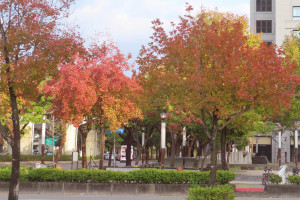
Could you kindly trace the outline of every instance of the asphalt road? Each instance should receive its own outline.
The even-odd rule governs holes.
[[[154,200],[152,199],[159,200],[185,200],[186,198],[187,197],[182,197],[162,196],[107,196],[79,195],[81,196],[75,195],[63,195],[59,196],[53,195],[20,195],[18,200]],[[254,198],[238,197],[240,198],[236,198],[236,200],[296,200],[300,200],[300,198]],[[7,199],[7,195],[1,194],[0,195],[0,200],[5,200]]]
[[[185,197],[181,197],[161,196],[98,196],[86,195],[78,196],[66,195],[62,196],[48,195],[20,195],[19,198],[19,200],[154,200],[152,199],[159,200],[184,200],[187,198]],[[7,195],[0,194],[0,199],[3,200],[7,199]]]

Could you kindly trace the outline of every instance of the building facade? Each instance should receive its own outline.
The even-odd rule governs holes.
[[[300,22],[300,0],[250,0],[250,23],[251,31],[257,33],[262,33],[262,40],[268,43],[273,43],[279,46],[281,46],[284,40],[286,35],[290,35],[291,33],[295,34],[299,34],[298,26]]]
[[[299,35],[300,13],[300,0],[250,0],[250,22],[251,32],[256,33],[262,33],[262,40],[269,44],[273,43],[277,45],[277,46],[281,46],[286,36],[293,34]],[[270,162],[277,163],[279,142],[277,131],[268,136],[264,135],[256,134],[255,137],[250,139],[250,143],[252,143],[254,153],[259,156],[266,156]],[[294,146],[295,140],[293,131],[287,131],[282,132],[281,145],[281,155],[282,163],[287,162],[294,162]],[[300,160],[300,151],[298,147],[298,160]],[[297,140],[299,141],[299,137]]]
[[[42,142],[42,124],[29,123],[25,130],[25,134],[21,136],[20,147],[20,153],[24,155],[37,154],[41,154]],[[79,133],[78,135],[78,130],[72,124],[68,124],[66,131],[66,139],[63,150],[62,149],[62,154],[68,155],[72,155],[72,152],[76,151],[81,150],[81,138]],[[87,156],[95,156],[100,155],[100,151],[99,138],[97,133],[95,130],[91,130],[88,134],[86,141],[86,152]],[[53,152],[53,148],[52,144],[47,144],[47,139],[52,139],[52,123],[46,123],[46,135],[45,150],[48,152]],[[12,148],[7,144],[1,140],[0,153],[5,153],[12,154]],[[56,145],[55,152],[56,152],[58,148]],[[55,138],[59,138],[57,135]]]

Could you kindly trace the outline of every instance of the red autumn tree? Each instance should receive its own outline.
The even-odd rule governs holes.
[[[72,0],[57,0],[45,1],[39,0],[35,1],[27,0],[2,0],[0,3],[0,11],[1,13],[0,26],[1,88],[1,92],[5,94],[8,98],[10,103],[10,111],[13,130],[12,147],[12,174],[9,189],[9,200],[14,200],[18,199],[20,155],[20,134],[19,111],[23,109],[19,107],[18,102],[21,98],[24,101],[35,100],[37,96],[37,87],[45,77],[57,71],[57,63],[67,59],[76,51],[78,46],[80,46],[80,42],[76,42],[77,37],[68,30],[65,32],[60,28],[61,20],[67,17],[69,8]]]
[[[123,71],[131,69],[131,65],[127,62],[128,57],[124,56],[114,44],[110,42],[105,42],[101,45],[93,44],[85,56],[75,56],[70,63],[60,65],[59,77],[50,81],[44,87],[47,96],[53,96],[54,111],[54,115],[61,119],[67,123],[73,123],[77,128],[84,119],[86,124],[82,124],[79,128],[83,136],[83,161],[82,166],[86,168],[86,153],[85,142],[87,137],[87,133],[91,130],[93,124],[100,127],[101,135],[100,167],[103,168],[105,133],[104,121],[108,123],[111,130],[114,130],[122,126],[122,124],[132,117],[140,117],[139,109],[136,109],[135,105],[131,100],[134,94],[140,89],[134,80],[124,75]]]
[[[248,111],[263,107],[268,112],[279,112],[289,108],[296,85],[300,78],[293,74],[295,66],[288,58],[284,57],[282,52],[273,45],[269,47],[265,44],[257,41],[246,31],[248,27],[246,18],[226,13],[220,13],[216,11],[207,11],[203,10],[196,16],[186,15],[180,18],[178,25],[173,24],[174,29],[167,35],[159,20],[154,21],[154,27],[153,42],[149,43],[149,48],[143,47],[138,61],[142,75],[155,77],[160,76],[163,81],[158,82],[158,87],[165,88],[169,99],[198,116],[202,119],[203,127],[210,143],[211,149],[211,162],[210,185],[216,184],[217,156],[218,151],[217,140],[217,135],[229,124],[235,119]],[[192,7],[188,6],[186,11],[191,11]]]

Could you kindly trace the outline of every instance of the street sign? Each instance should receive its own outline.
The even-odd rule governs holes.
[[[46,138],[46,145],[51,146],[53,146],[53,139],[51,138]]]
[[[115,130],[117,131],[115,132],[121,133],[119,134],[124,134],[124,129],[120,128]]]
[[[124,134],[124,129],[120,128],[115,130],[117,131],[115,132],[122,134]],[[111,130],[106,131],[110,134],[111,132]]]

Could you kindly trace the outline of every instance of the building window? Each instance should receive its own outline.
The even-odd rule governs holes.
[[[272,0],[256,0],[256,11],[259,12],[271,12],[272,10]]]
[[[268,46],[270,46],[274,43],[271,41],[265,41],[267,45]]]
[[[256,23],[256,32],[259,33],[272,33],[272,20],[257,20]]]
[[[300,20],[300,6],[296,6],[298,7],[293,7],[293,20]]]

